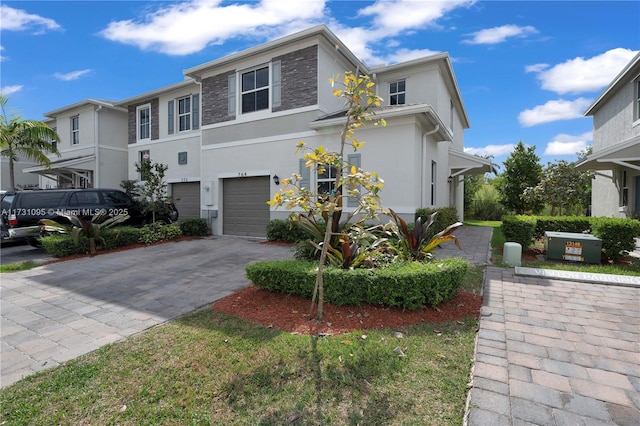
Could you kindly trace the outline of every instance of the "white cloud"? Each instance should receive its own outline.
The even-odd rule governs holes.
[[[577,57],[556,65],[550,68],[546,67],[536,70],[537,65],[529,66],[532,72],[538,72],[536,78],[541,81],[541,87],[559,94],[592,92],[600,90],[607,86],[638,52],[623,48],[615,48],[596,56],[586,59],[582,57]]]
[[[519,114],[518,119],[521,125],[525,127],[530,127],[536,125],[555,121],[582,118],[584,112],[591,104],[593,101],[582,97],[572,101],[566,100],[551,100],[546,103],[524,111]]]
[[[418,49],[414,50],[403,48],[397,50],[392,54],[385,57],[385,63],[398,63],[420,58],[437,54],[442,52],[433,51],[428,49]]]
[[[411,29],[420,29],[426,26],[437,26],[437,20],[441,18],[447,13],[459,7],[468,7],[476,2],[472,0],[448,0],[426,1],[404,0],[378,0],[374,4],[359,10],[359,16],[371,16],[373,20],[372,31],[380,36],[393,36]]]
[[[60,25],[53,20],[38,15],[32,14],[20,9],[15,9],[5,5],[0,5],[0,30],[21,31],[33,30],[35,34],[40,34],[45,32],[48,30],[56,30],[61,29]]]
[[[75,80],[89,73],[93,70],[89,69],[85,69],[83,70],[74,71],[67,73],[55,73],[54,76],[58,79],[65,81],[70,81]]]
[[[256,3],[252,2],[222,5],[220,0],[196,0],[172,4],[147,15],[143,21],[128,20],[111,22],[100,34],[110,40],[132,45],[148,50],[153,50],[172,55],[184,55],[197,52],[212,44],[220,44],[233,37],[274,37],[318,22],[323,18],[325,1],[321,0],[298,2],[283,0],[262,0]]]
[[[473,38],[466,40],[462,43],[473,44],[496,44],[504,42],[509,38],[514,37],[524,38],[538,33],[535,27],[531,26],[504,25],[502,26],[485,29],[469,34]]]
[[[514,144],[504,144],[502,145],[488,145],[484,147],[465,147],[464,152],[468,154],[482,156],[490,156],[497,157],[509,154],[513,151],[516,145]]]
[[[9,86],[4,86],[0,88],[0,93],[2,93],[2,95],[8,96],[15,93],[19,92],[23,87],[22,85],[11,85]]]
[[[7,57],[0,55],[0,62],[2,62],[6,60],[7,59],[8,59]],[[0,52],[4,50],[4,46],[1,46],[0,44]]]
[[[541,72],[549,67],[549,64],[541,63],[540,64],[536,64],[525,66],[525,72],[530,73],[530,72],[537,73]]]
[[[593,136],[591,131],[577,135],[559,134],[554,137],[553,141],[549,142],[544,152],[544,155],[570,155],[575,156],[577,153],[585,150],[592,140]]]

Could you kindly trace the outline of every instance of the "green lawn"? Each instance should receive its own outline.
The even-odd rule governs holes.
[[[25,261],[21,262],[17,262],[4,265],[0,265],[0,273],[7,273],[28,270],[40,265],[41,264],[31,261]]]
[[[308,425],[461,425],[478,318],[445,324],[420,324],[403,329],[404,337],[393,336],[394,330],[361,331],[339,336],[315,337],[277,331],[205,309],[101,349],[60,366],[26,378],[0,392],[2,425],[116,424],[121,425],[208,425],[212,424],[261,425],[301,424]],[[398,347],[407,355],[402,358],[393,350]]]

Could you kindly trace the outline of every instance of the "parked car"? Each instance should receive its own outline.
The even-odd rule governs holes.
[[[152,212],[144,212],[143,206],[121,190],[93,188],[89,189],[64,189],[42,190],[7,191],[2,196],[0,203],[1,210],[0,221],[2,239],[7,240],[26,239],[31,245],[37,245],[40,237],[41,226],[39,222],[42,219],[50,219],[63,224],[70,223],[64,215],[74,215],[86,218],[100,212],[105,212],[110,216],[122,215],[126,214],[131,217],[123,225],[141,226],[152,222]],[[170,223],[178,220],[178,211],[173,203],[167,203],[161,211],[156,213],[156,221]]]

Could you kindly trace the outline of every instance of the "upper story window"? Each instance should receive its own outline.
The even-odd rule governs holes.
[[[80,143],[79,134],[79,116],[73,116],[75,117],[71,117],[71,143],[72,145],[76,145]]]
[[[406,88],[406,84],[405,80],[400,80],[395,82],[390,83],[389,88],[389,99],[390,105],[403,105],[407,102],[405,100]]]
[[[269,67],[267,66],[258,69],[243,73],[241,81],[241,89],[242,93],[241,102],[241,109],[242,113],[245,113],[262,110],[269,108]]]
[[[58,145],[57,141],[53,139],[52,139],[48,142],[50,142],[54,149],[57,149],[57,145]],[[57,128],[53,127],[52,130],[57,133]]]
[[[137,130],[138,128],[137,136],[138,140],[143,140],[150,139],[151,135],[151,109],[150,105],[145,105],[137,108]]]
[[[173,134],[175,130],[177,121],[177,128],[179,132],[194,130],[199,129],[199,124],[200,120],[199,113],[200,107],[199,94],[193,94],[191,95],[168,101],[168,133]]]

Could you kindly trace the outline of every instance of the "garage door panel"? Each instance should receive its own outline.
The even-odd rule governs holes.
[[[267,202],[270,198],[270,181],[269,176],[226,179],[223,182],[223,233],[227,235],[250,236],[265,237],[267,228],[270,218],[270,211]]]
[[[172,196],[178,210],[180,218],[193,217],[200,217],[200,208],[201,204],[200,199],[200,182],[191,182],[187,183],[176,183],[172,184]]]

